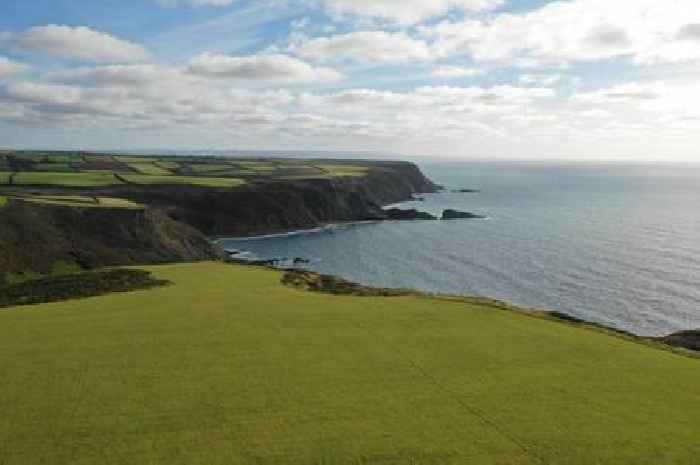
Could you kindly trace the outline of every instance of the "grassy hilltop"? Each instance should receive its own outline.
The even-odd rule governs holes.
[[[57,464],[438,464],[695,465],[700,457],[700,361],[597,331],[473,303],[419,297],[340,297],[294,289],[280,284],[280,272],[213,263],[149,267],[156,278],[173,281],[170,286],[67,302],[0,310],[0,463],[4,465]]]

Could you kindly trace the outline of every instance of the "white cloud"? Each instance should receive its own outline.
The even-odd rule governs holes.
[[[392,63],[416,60],[425,60],[430,58],[430,51],[427,45],[423,42],[412,38],[403,33],[393,33],[382,31],[358,31],[345,34],[340,34],[329,37],[317,38],[295,44],[290,47],[290,51],[306,59],[317,61],[342,61],[346,60],[358,62],[377,62]]]
[[[177,6],[183,4],[193,6],[210,6],[217,7],[228,6],[233,4],[234,0],[156,0],[157,3],[163,6],[169,6],[167,7]]]
[[[642,83],[632,82],[594,91],[579,93],[573,96],[574,101],[597,104],[607,104],[632,103],[653,100],[661,98],[664,92],[664,85],[658,82],[646,83]]]
[[[469,55],[478,60],[498,62],[505,64],[556,65],[613,58],[628,57],[641,66],[664,62],[675,63],[700,60],[700,48],[697,43],[700,38],[700,11],[695,0],[675,0],[671,3],[654,0],[572,0],[551,2],[536,10],[520,14],[503,13],[486,20],[443,21],[434,26],[424,26],[419,29],[424,37],[432,40],[435,52],[441,55]]]
[[[13,61],[5,57],[0,56],[0,79],[21,73],[28,69],[27,65]]]
[[[484,74],[485,71],[481,69],[460,67],[461,66],[441,66],[434,69],[431,73],[432,76],[437,78],[444,79],[457,79],[467,77],[472,77]]]
[[[111,65],[109,66],[76,68],[71,70],[51,73],[46,76],[49,80],[66,84],[71,84],[101,87],[118,86],[135,87],[150,84],[160,84],[165,85],[184,78],[183,74],[178,70],[166,67],[153,65]]]
[[[493,9],[503,4],[503,0],[319,0],[335,18],[351,17],[368,18],[394,22],[405,25],[415,24],[431,18],[442,16],[452,11],[481,11]]]
[[[524,74],[519,76],[519,83],[526,85],[534,85],[551,86],[560,83],[564,79],[564,75],[557,73],[552,74]]]
[[[295,58],[284,55],[259,55],[242,57],[205,53],[195,58],[190,61],[189,70],[192,74],[215,78],[224,78],[245,80],[281,81],[288,82],[332,82],[342,80],[344,76],[340,73],[329,68],[315,67]]]
[[[135,43],[119,39],[113,36],[85,27],[73,27],[61,25],[46,25],[32,28],[12,38],[17,48],[27,52],[44,54],[54,57],[96,62],[136,62],[145,60],[150,56],[145,48]]]

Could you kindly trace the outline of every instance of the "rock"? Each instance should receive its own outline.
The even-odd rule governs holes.
[[[661,338],[660,341],[671,346],[681,347],[696,351],[700,351],[700,330],[689,330],[687,331],[683,331]]]
[[[435,220],[438,218],[426,212],[422,212],[415,209],[408,209],[406,210],[395,208],[385,210],[386,215],[387,219],[392,220]]]
[[[442,220],[467,219],[481,219],[485,218],[484,216],[468,212],[463,212],[456,210],[451,209],[447,209],[443,211]]]
[[[457,190],[452,190],[452,193],[479,193],[480,191],[481,190],[473,189],[459,189]]]

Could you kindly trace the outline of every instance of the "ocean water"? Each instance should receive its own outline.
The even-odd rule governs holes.
[[[415,288],[430,292],[476,295],[506,300],[522,306],[562,311],[584,319],[645,335],[660,335],[691,328],[700,328],[700,165],[642,164],[465,163],[437,163],[421,163],[421,168],[432,179],[450,189],[473,188],[482,190],[478,194],[442,193],[425,195],[425,200],[399,204],[403,208],[416,208],[439,215],[446,207],[488,215],[486,220],[366,223],[323,228],[310,232],[244,240],[225,240],[226,246],[252,252],[260,257],[303,257],[311,260],[308,268],[374,286]]]

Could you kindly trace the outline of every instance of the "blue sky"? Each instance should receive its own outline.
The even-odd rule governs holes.
[[[463,158],[633,159],[696,160],[700,117],[700,9],[694,0],[561,0],[100,0],[4,0],[0,5],[0,148],[167,149],[370,150],[398,152],[409,155]]]

